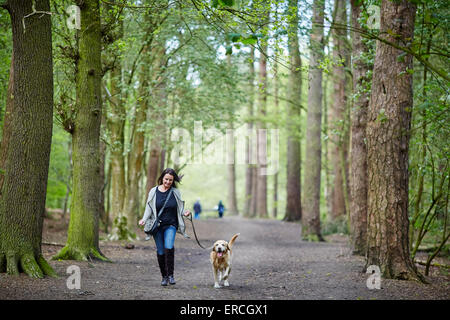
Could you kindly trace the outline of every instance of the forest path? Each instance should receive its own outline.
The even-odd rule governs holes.
[[[185,239],[178,234],[175,243],[175,286],[160,287],[161,278],[157,262],[154,241],[135,241],[135,249],[127,249],[119,242],[101,241],[101,250],[113,263],[97,262],[49,261],[60,278],[31,279],[23,274],[17,277],[10,277],[0,273],[0,299],[138,299],[241,300],[264,300],[343,299],[347,300],[388,299],[449,299],[448,280],[433,277],[431,286],[414,282],[382,279],[380,290],[369,290],[366,285],[369,275],[362,273],[364,262],[362,257],[352,256],[345,237],[332,237],[334,241],[320,243],[301,241],[300,224],[266,219],[253,220],[226,216],[222,219],[194,220],[196,232],[203,246],[209,247],[218,239],[229,240],[233,234],[240,233],[233,247],[233,259],[230,286],[215,289],[208,251],[200,248],[195,241],[190,222],[186,220],[187,232],[192,239]],[[69,265],[78,265],[81,270],[81,289],[69,289],[66,284],[69,276],[66,272]],[[43,245],[44,256],[48,259],[59,250],[59,246]],[[55,239],[49,239],[52,232],[44,233],[44,242]],[[145,236],[141,230],[139,236]]]

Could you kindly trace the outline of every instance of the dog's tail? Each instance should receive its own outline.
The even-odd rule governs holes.
[[[228,244],[228,247],[231,249],[235,240],[240,234],[240,233],[236,234],[230,239],[230,240]]]

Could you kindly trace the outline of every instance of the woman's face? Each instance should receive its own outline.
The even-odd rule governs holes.
[[[163,178],[163,184],[166,189],[170,188],[173,182],[174,178],[173,176],[169,174],[165,174]]]

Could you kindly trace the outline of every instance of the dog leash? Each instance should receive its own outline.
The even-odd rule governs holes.
[[[198,244],[202,249],[208,249],[204,247],[203,247],[199,241],[196,233],[194,224],[192,218],[192,214],[190,214],[188,218],[191,222],[194,234],[196,241]]]

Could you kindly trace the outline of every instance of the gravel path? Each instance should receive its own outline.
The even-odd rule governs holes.
[[[300,224],[269,220],[250,220],[237,217],[226,217],[222,219],[208,219],[195,221],[196,230],[202,244],[206,247],[211,246],[215,240],[222,239],[229,240],[233,234],[240,233],[233,248],[233,266],[230,278],[230,287],[215,289],[209,258],[209,251],[201,249],[194,240],[190,222],[187,221],[187,232],[193,239],[185,239],[178,234],[175,243],[175,277],[178,283],[174,286],[161,287],[154,242],[136,241],[134,249],[125,249],[123,243],[101,241],[101,250],[114,263],[63,261],[49,261],[60,278],[31,279],[24,275],[12,277],[0,273],[0,299],[90,299],[110,299],[219,300],[305,300],[326,300],[443,299],[450,299],[449,278],[441,275],[428,278],[432,284],[425,285],[414,282],[382,279],[380,289],[369,290],[366,285],[369,275],[362,273],[364,258],[351,255],[345,236],[328,238],[329,242],[317,243],[301,241]],[[68,289],[66,282],[69,275],[65,272],[70,265],[78,265],[81,271],[81,289]],[[43,245],[43,253],[48,259],[61,248],[53,245]],[[44,241],[55,241],[53,230],[44,232]],[[59,239],[63,244],[65,239]]]

